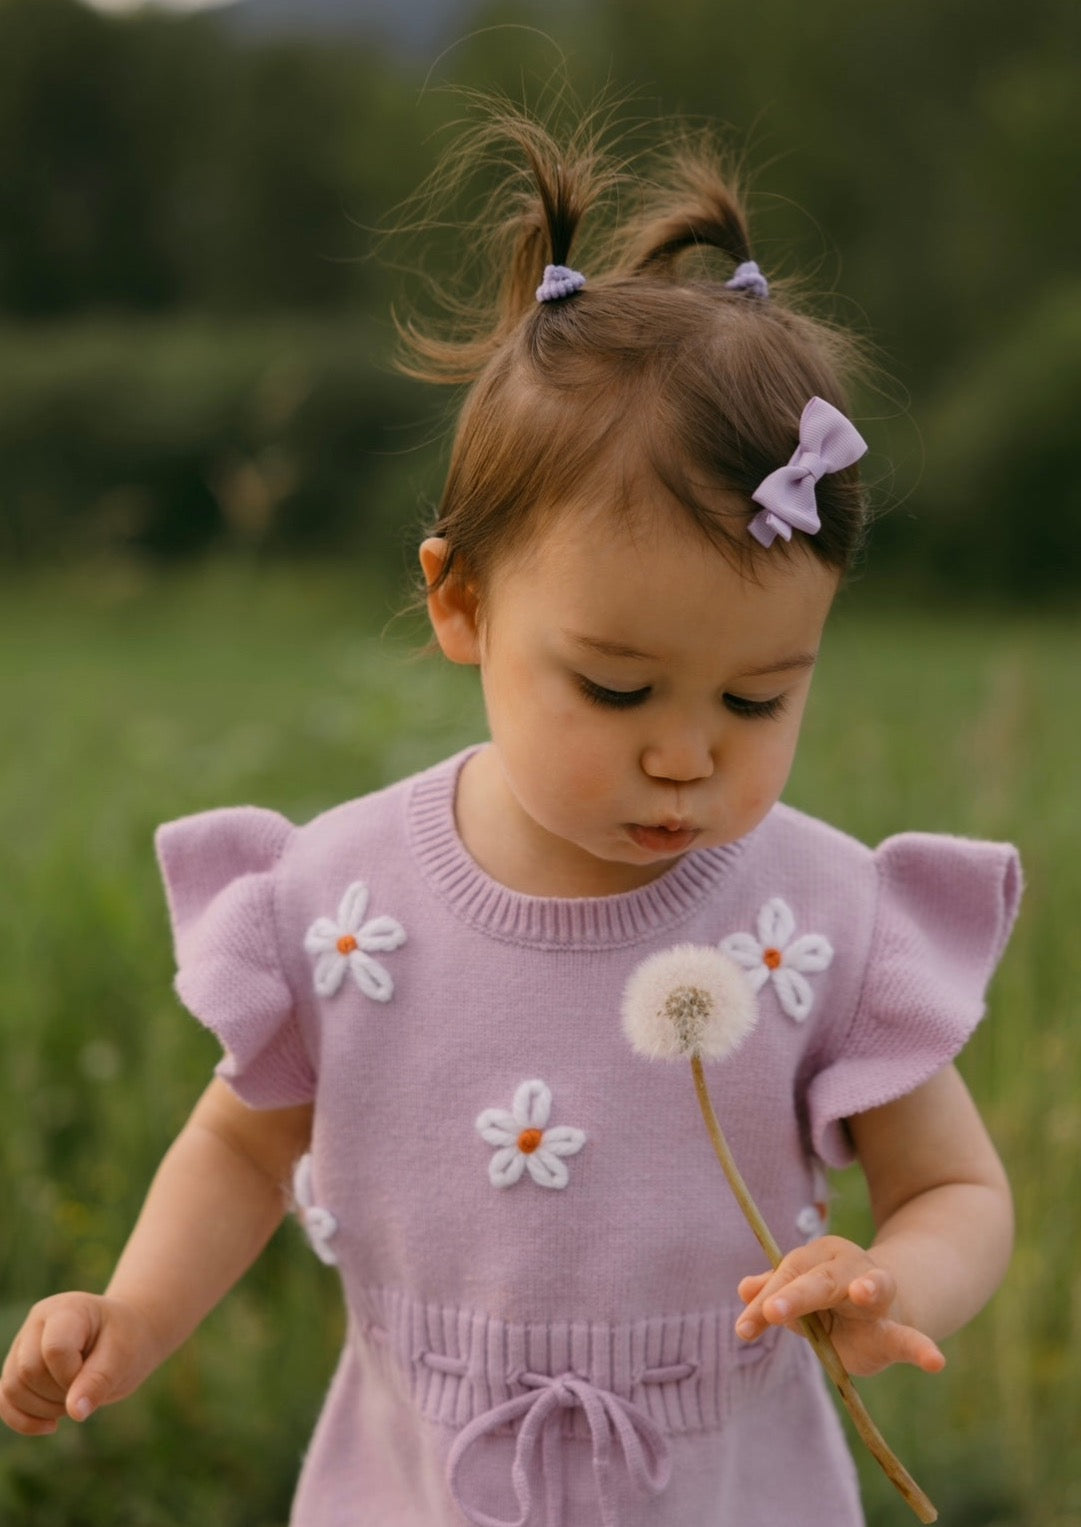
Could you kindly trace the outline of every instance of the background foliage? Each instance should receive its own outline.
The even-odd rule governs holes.
[[[1081,374],[1078,70],[1081,12],[1072,0],[984,1],[977,14],[958,0],[762,1],[737,13],[713,0],[599,0],[545,9],[551,36],[509,22],[538,16],[524,2],[478,4],[471,31],[438,61],[381,50],[370,39],[239,36],[218,12],[184,18],[151,11],[110,19],[71,0],[0,0],[0,558],[10,562],[73,560],[93,549],[170,558],[235,543],[272,551],[328,548],[347,524],[369,557],[395,558],[418,496],[438,492],[443,406],[390,374],[389,301],[410,292],[392,244],[373,260],[373,232],[428,171],[461,102],[438,87],[476,84],[535,99],[559,68],[586,101],[609,82],[637,93],[629,111],[647,125],[675,109],[722,123],[752,173],[760,263],[841,295],[840,316],[881,343],[887,387],[860,401],[879,506],[901,505],[880,524],[877,570],[955,597],[1028,599],[1073,591],[1080,578],[1081,483],[1070,461]]]

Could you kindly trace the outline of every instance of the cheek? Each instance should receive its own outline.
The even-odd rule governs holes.
[[[484,691],[491,733],[504,757],[517,771],[531,775],[540,789],[549,780],[548,795],[567,788],[572,781],[576,792],[589,796],[602,795],[612,770],[611,740],[603,725],[604,717],[591,715],[590,708],[557,677],[539,676],[525,664],[509,663],[484,675]]]
[[[547,800],[558,811],[590,810],[610,800],[618,773],[616,756],[603,727],[573,703],[547,713],[542,723],[520,738],[515,748],[519,771],[530,777],[535,798]]]
[[[581,714],[580,708],[569,707],[561,714],[553,716],[551,726],[545,728],[529,760],[529,765],[541,789],[551,798],[559,796],[565,805],[588,806],[609,799],[617,776],[616,759],[612,748],[602,729]]]
[[[758,735],[751,732],[740,760],[741,794],[747,807],[756,811],[768,810],[780,796],[791,770],[799,734],[798,721],[782,730]],[[763,723],[764,730],[770,723]]]

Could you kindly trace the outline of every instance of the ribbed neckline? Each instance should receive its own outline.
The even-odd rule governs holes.
[[[639,942],[686,919],[700,905],[704,896],[725,876],[742,851],[743,841],[688,853],[667,873],[635,891],[604,897],[566,898],[535,897],[506,888],[487,875],[468,853],[458,833],[453,809],[460,770],[476,748],[470,748],[416,778],[407,801],[410,842],[423,874],[438,896],[464,921],[492,937],[515,944],[554,949],[625,946]]]

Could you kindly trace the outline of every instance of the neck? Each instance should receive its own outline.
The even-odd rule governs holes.
[[[659,878],[678,862],[675,858],[654,865],[638,866],[599,859],[548,832],[525,813],[509,788],[494,748],[490,745],[468,759],[459,776],[455,806],[456,825],[464,846],[477,865],[491,878],[513,892],[538,897],[575,898],[612,896],[632,891]]]

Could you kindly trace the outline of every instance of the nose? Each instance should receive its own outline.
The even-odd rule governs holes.
[[[684,784],[708,778],[714,773],[715,762],[710,738],[704,730],[687,723],[672,722],[657,733],[641,753],[641,768],[651,779]]]

